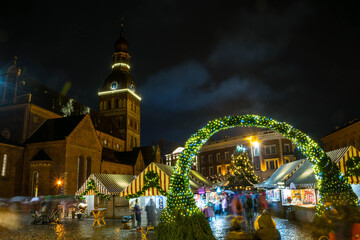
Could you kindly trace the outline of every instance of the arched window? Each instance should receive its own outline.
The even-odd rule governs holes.
[[[90,176],[91,172],[91,157],[87,157],[86,166],[86,179]]]
[[[118,103],[118,107],[121,108],[122,106],[122,99],[119,99]]]
[[[32,196],[33,196],[37,197],[38,195],[38,189],[39,177],[39,173],[38,171],[34,171],[32,175]]]
[[[3,157],[2,167],[1,176],[4,177],[6,176],[7,164],[8,159],[8,155],[6,154],[4,154]]]
[[[77,188],[78,190],[84,182],[85,181],[84,174],[84,158],[83,156],[79,156],[78,159],[78,164],[77,175],[78,179]]]

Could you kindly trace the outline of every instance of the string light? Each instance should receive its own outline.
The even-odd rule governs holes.
[[[204,214],[196,207],[193,195],[190,189],[189,178],[189,173],[192,164],[196,156],[203,145],[211,136],[219,131],[235,127],[254,127],[271,129],[280,133],[287,138],[292,141],[314,166],[314,170],[319,184],[320,199],[317,208],[317,215],[322,215],[324,211],[325,201],[335,205],[347,205],[356,208],[357,201],[357,197],[352,190],[347,178],[340,178],[340,172],[338,168],[324,152],[315,141],[305,134],[292,126],[284,122],[280,122],[268,117],[253,115],[243,115],[239,116],[231,116],[220,118],[210,122],[190,137],[185,144],[185,148],[180,155],[176,163],[171,179],[170,188],[167,207],[162,213],[156,233],[156,238],[160,240],[177,235],[179,239],[187,239],[179,232],[174,233],[175,229],[182,229],[186,224],[188,234],[200,234],[199,231],[204,234],[207,234],[204,239],[214,239],[209,225],[205,218]],[[199,220],[201,223],[201,230],[199,227]]]

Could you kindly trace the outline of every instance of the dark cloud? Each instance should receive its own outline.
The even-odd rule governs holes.
[[[59,4],[49,1],[19,4],[6,1],[0,7],[0,69],[8,65],[14,55],[19,55],[19,61],[24,67],[25,73],[60,92],[66,82],[71,82],[70,97],[97,109],[97,92],[110,72],[113,44],[119,36],[121,17],[125,17],[125,35],[130,44],[130,53],[132,57],[132,74],[142,97],[142,144],[149,144],[154,139],[164,138],[181,143],[195,131],[212,119],[226,115],[253,113],[270,116],[290,123],[316,138],[328,134],[332,128],[359,115],[356,107],[359,100],[357,87],[353,87],[359,77],[359,42],[360,30],[357,6],[351,2],[341,3],[333,1],[322,2],[312,1],[261,0],[255,1],[162,1],[109,1],[93,4],[89,2],[73,1],[71,5]]]

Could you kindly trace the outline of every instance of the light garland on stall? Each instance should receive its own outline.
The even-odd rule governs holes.
[[[138,198],[139,197],[143,195],[144,195],[145,191],[149,189],[150,188],[157,188],[159,191],[163,196],[167,196],[169,194],[161,188],[160,183],[160,178],[158,174],[156,172],[152,171],[148,171],[144,176],[144,183],[145,183],[143,188],[134,194],[130,194],[126,196],[126,199]]]
[[[109,196],[105,194],[100,193],[97,189],[95,183],[96,182],[92,179],[90,179],[87,183],[87,187],[85,191],[79,195],[80,199],[83,199],[83,196],[87,194],[89,192],[87,191],[93,190],[97,196],[102,197],[100,198],[104,198],[109,201],[110,200],[110,196]]]
[[[200,231],[206,235],[206,239],[214,239],[209,225],[205,223],[200,230],[194,219],[204,219],[206,221],[205,217],[197,207],[195,203],[194,197],[191,191],[189,181],[189,173],[191,166],[203,144],[214,134],[219,131],[235,127],[254,127],[271,129],[281,134],[296,144],[298,148],[314,165],[314,171],[317,177],[320,194],[320,200],[317,209],[317,215],[322,215],[324,211],[324,205],[325,201],[337,205],[343,204],[356,207],[357,197],[353,192],[347,178],[344,178],[335,164],[324,152],[315,141],[305,134],[286,123],[277,121],[268,117],[253,115],[243,115],[239,116],[231,116],[220,118],[210,122],[190,137],[185,144],[185,148],[180,155],[176,163],[171,179],[169,195],[167,202],[167,206],[164,210],[161,216],[161,220],[156,232],[156,238],[160,240],[165,239],[170,236],[174,236],[178,234],[176,239],[183,239],[184,235],[173,233],[174,229],[182,229],[186,224],[194,222],[193,226],[189,225],[187,231],[191,234],[196,234]],[[201,239],[194,236],[192,239]]]
[[[349,177],[354,176],[360,176],[360,157],[353,157],[348,159],[345,164],[346,168],[346,172],[345,176]]]

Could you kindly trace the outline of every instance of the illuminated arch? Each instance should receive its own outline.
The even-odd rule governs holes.
[[[185,147],[176,163],[171,179],[170,190],[167,205],[161,216],[161,223],[159,226],[157,235],[159,239],[165,239],[163,233],[173,228],[172,225],[187,224],[187,222],[192,222],[191,217],[201,218],[202,215],[197,207],[190,188],[189,179],[189,173],[192,164],[196,156],[203,145],[212,135],[219,131],[235,127],[254,127],[271,129],[281,134],[296,144],[298,148],[314,165],[314,171],[316,175],[321,198],[317,210],[317,214],[321,215],[325,201],[330,202],[335,205],[343,204],[347,204],[355,207],[357,203],[357,198],[348,182],[348,179],[343,177],[337,167],[318,145],[315,141],[305,134],[286,123],[277,121],[268,117],[253,115],[243,115],[239,116],[231,116],[220,118],[210,122],[205,126],[199,130],[186,141]],[[208,239],[212,239],[210,235]],[[183,218],[187,219],[185,222]]]

